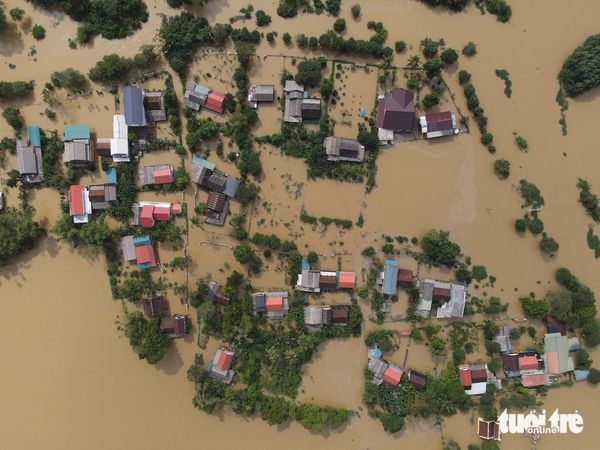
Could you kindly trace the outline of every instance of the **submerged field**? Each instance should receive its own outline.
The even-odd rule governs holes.
[[[468,40],[477,42],[477,56],[459,58],[458,65],[443,72],[457,106],[467,115],[466,102],[457,78],[458,68],[470,71],[498,150],[494,157],[485,150],[475,125],[471,133],[429,142],[421,140],[382,149],[377,162],[376,187],[365,194],[365,183],[347,183],[328,179],[308,180],[304,160],[284,156],[271,145],[257,145],[263,167],[260,197],[248,222],[252,231],[293,238],[301,252],[314,251],[321,254],[321,267],[336,268],[335,252],[345,251],[341,267],[361,273],[365,262],[360,251],[368,245],[382,246],[381,235],[416,237],[433,228],[448,230],[464,252],[498,279],[486,292],[509,304],[507,316],[523,317],[518,298],[533,291],[540,299],[553,287],[556,267],[567,267],[595,292],[600,292],[597,262],[585,239],[591,221],[578,201],[577,178],[587,179],[600,193],[600,159],[595,138],[600,105],[598,88],[569,102],[567,136],[561,134],[556,75],[565,57],[589,35],[596,33],[600,6],[583,0],[551,4],[541,1],[513,2],[513,18],[505,25],[472,6],[460,14],[429,9],[416,0],[364,2],[358,22],[350,17],[350,2],[343,1],[341,15],[348,23],[345,37],[368,38],[367,21],[382,21],[389,31],[388,46],[401,39],[409,45],[405,53],[394,55],[394,64],[403,67],[425,37],[444,38],[448,45],[459,50]],[[362,405],[363,371],[367,355],[362,338],[327,342],[305,368],[298,399],[358,411],[346,426],[326,435],[312,434],[296,424],[273,427],[258,419],[246,419],[229,412],[211,416],[201,413],[190,403],[195,391],[185,376],[197,350],[197,330],[171,347],[169,354],[154,367],[139,360],[116,330],[114,321],[122,305],[112,300],[104,259],[55,241],[51,235],[0,271],[1,327],[5,334],[0,350],[5,357],[5,377],[1,386],[0,447],[14,449],[45,448],[148,448],[190,446],[317,448],[386,449],[404,444],[422,448],[438,448],[452,438],[464,447],[477,441],[471,415],[456,415],[439,425],[411,419],[399,434],[387,435]],[[61,131],[64,123],[89,123],[99,136],[110,135],[114,98],[103,86],[94,85],[92,94],[64,100],[55,123],[43,116],[42,88],[52,72],[72,67],[85,73],[106,53],[134,56],[142,44],[152,44],[162,16],[179,13],[159,0],[148,0],[149,20],[132,36],[115,42],[97,37],[92,45],[69,50],[68,39],[75,36],[77,24],[60,13],[49,13],[17,0],[4,0],[5,10],[18,6],[46,29],[47,37],[38,42],[17,26],[0,40],[0,80],[36,80],[34,97],[15,101],[27,123]],[[280,33],[275,45],[262,41],[250,66],[250,83],[275,84],[278,95],[281,70],[295,71],[291,60],[266,55],[304,56],[304,50],[282,44],[282,33],[318,35],[333,25],[331,15],[300,15],[287,21],[276,15],[276,1],[258,1],[254,6],[271,14],[274,22],[263,30]],[[551,391],[545,401],[546,409],[580,410],[587,426],[581,435],[542,437],[539,449],[582,448],[600,440],[600,432],[592,426],[600,417],[600,408],[589,400],[598,390],[584,383]],[[329,111],[336,122],[336,135],[356,138],[359,108],[372,109],[376,94],[385,90],[371,71],[347,68],[336,84],[344,99]],[[203,245],[202,240],[236,246],[228,225],[223,229],[190,227],[188,252],[193,262],[189,283],[209,272],[222,284],[231,270],[243,270],[228,248]],[[514,233],[514,220],[523,215],[516,186],[522,177],[538,185],[547,203],[541,213],[547,232],[561,244],[556,257],[544,257],[534,236]],[[222,55],[196,56],[189,76],[226,92],[233,92],[234,57]],[[59,194],[46,188],[29,194],[39,220],[49,229],[58,219]],[[248,1],[215,1],[189,9],[213,22],[228,22]],[[341,231],[335,226],[313,230],[298,219],[302,207],[311,215],[357,220],[362,213],[364,226]],[[265,261],[263,273],[252,278],[254,288],[280,288],[285,286],[285,271],[275,258]],[[282,114],[276,104],[258,108],[259,119],[252,131],[255,137],[278,132]],[[412,345],[407,364],[432,372],[437,364],[423,345]],[[501,182],[491,166],[497,157],[512,161],[510,179]],[[180,158],[172,151],[145,155],[143,164],[169,162],[176,166]],[[495,69],[509,70],[513,96],[507,98]],[[527,448],[529,441],[522,436],[505,436],[503,448]],[[216,156],[211,147],[211,157],[221,170],[237,176],[237,166]],[[155,195],[158,200],[194,199],[193,187],[181,194]],[[513,132],[527,137],[528,152],[516,149]],[[11,155],[0,173],[2,184],[16,162]],[[208,361],[219,343],[211,338],[203,354]],[[173,294],[169,299],[174,313],[187,311]],[[169,260],[178,254],[165,247],[158,248],[161,259]],[[0,138],[14,134],[5,121],[0,119]],[[9,203],[16,203],[17,192],[2,186]],[[455,109],[447,92],[440,109]],[[400,330],[409,328],[407,322],[385,325]],[[404,313],[403,296],[392,312]],[[182,85],[175,76],[175,89],[181,101]],[[323,301],[346,302],[338,293]],[[176,271],[169,280],[183,283],[182,274]],[[406,82],[399,71],[395,85],[404,87]],[[431,275],[446,278],[452,274],[433,270]],[[161,125],[159,133],[168,137],[168,125]],[[254,19],[237,25],[255,28]],[[392,359],[402,362],[404,347]],[[364,317],[369,315],[369,304],[362,303]],[[600,361],[600,351],[596,349],[591,358]],[[363,331],[376,327],[366,320]],[[200,116],[220,119],[204,111]],[[145,201],[156,194],[144,193]]]

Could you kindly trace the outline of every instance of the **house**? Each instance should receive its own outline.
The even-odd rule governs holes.
[[[383,375],[389,366],[388,362],[383,361],[380,356],[379,358],[369,358],[368,363],[368,367],[369,371],[373,374],[373,378],[371,379],[371,383],[379,385],[383,382]]]
[[[215,192],[209,192],[204,211],[205,222],[217,226],[223,226],[225,221],[229,206],[229,200],[223,193]]]
[[[414,278],[412,270],[399,268],[398,270],[397,287],[406,288],[410,288],[414,286]]]
[[[394,137],[394,133],[413,132],[417,129],[417,118],[414,100],[414,92],[401,88],[397,88],[378,97],[376,124],[380,141],[386,143],[391,143]]]
[[[379,386],[383,381],[395,387],[400,383],[404,370],[392,363],[386,361],[382,359],[382,353],[380,349],[376,347],[373,347],[368,349],[368,370],[374,375],[370,382]]]
[[[301,105],[301,116],[303,120],[316,121],[320,119],[321,115],[321,103],[320,99],[314,98],[303,98]]]
[[[160,328],[168,337],[173,338],[179,338],[183,337],[187,335],[187,317],[183,315],[175,315],[171,317],[162,317],[160,320]]]
[[[144,96],[143,103],[146,116],[149,125],[154,126],[158,122],[167,121],[167,116],[164,103],[164,93],[161,91],[154,91],[150,92],[144,91]]]
[[[439,303],[444,302],[437,308],[436,317],[437,319],[463,318],[467,292],[464,284],[456,282],[449,283],[426,279],[424,280],[419,280],[417,284],[420,291],[420,301],[417,307],[417,314],[424,318],[428,318],[431,313],[432,306],[434,302]]]
[[[116,185],[111,183],[112,184],[88,185],[89,198],[91,203],[92,210],[103,210],[107,209],[112,205],[117,203],[117,190]]]
[[[88,223],[92,212],[92,206],[90,201],[89,192],[84,185],[73,185],[69,187],[69,213],[72,218],[74,223]]]
[[[144,228],[151,228],[155,225],[154,214],[154,209],[155,209],[154,205],[148,204],[141,207],[140,218],[140,225]]]
[[[135,259],[138,269],[149,269],[155,267],[157,267],[157,263],[153,246],[149,236],[139,236],[133,238],[133,243],[135,255]]]
[[[129,129],[124,115],[113,115],[113,136],[110,140],[110,155],[114,162],[120,163],[121,162],[130,162],[129,149],[129,142],[128,137]]]
[[[40,148],[42,147],[41,140],[41,131],[40,127],[31,125],[33,126],[27,126],[27,132],[29,143],[35,148]]]
[[[324,143],[328,161],[358,162],[362,162],[364,159],[365,147],[355,140],[329,136],[325,138]]]
[[[388,366],[383,373],[383,381],[395,387],[400,383],[404,370],[397,366],[392,363],[388,363]]]
[[[205,108],[215,112],[222,114],[224,112],[225,102],[225,95],[216,91],[212,91],[208,95],[204,107]]]
[[[543,372],[536,372],[532,373],[524,374],[521,377],[521,383],[523,387],[529,388],[533,388],[546,385],[550,385],[549,384],[548,376]]]
[[[336,290],[338,283],[338,277],[337,272],[321,271],[319,274],[319,290]]]
[[[323,325],[327,325],[331,324],[331,315],[332,311],[330,306],[304,306],[304,319],[307,326],[317,327]]]
[[[420,117],[420,125],[423,136],[428,139],[458,134],[459,130],[457,126],[456,116],[454,112],[443,112],[439,113],[432,113],[426,114]]]
[[[342,271],[338,273],[338,289],[354,289],[356,280],[356,277],[354,272]]]
[[[520,371],[521,375],[537,371],[538,369],[538,358],[534,355],[522,355],[524,356],[519,356],[518,361],[519,373]]]
[[[575,381],[582,381],[587,380],[587,379],[589,375],[589,370],[576,370],[575,369],[574,374]]]
[[[36,147],[28,140],[17,140],[16,144],[17,166],[18,170],[21,175],[21,181],[24,183],[39,183],[43,181],[42,158],[41,147]]]
[[[568,339],[568,350],[569,352],[573,352],[579,350],[581,347],[579,340],[577,337],[573,337]]]
[[[304,96],[304,87],[298,84],[293,80],[286,80],[283,90],[285,98],[284,109],[284,122],[291,123],[302,123],[302,103]]]
[[[116,168],[112,167],[107,169],[104,173],[105,184],[112,184],[116,185],[117,183],[117,173]]]
[[[210,281],[208,286],[209,288],[209,292],[206,299],[218,304],[227,305],[230,303],[230,298],[223,295],[221,285],[213,281]]]
[[[558,333],[547,333],[544,338],[544,354],[543,356],[546,373],[557,376],[562,375],[574,370],[573,360],[568,351],[568,338]]]
[[[134,241],[134,236],[126,236],[121,238],[118,245],[122,255],[124,261],[131,262],[136,261],[136,257]]]
[[[482,395],[486,392],[488,381],[488,375],[487,366],[484,364],[475,364],[471,365],[458,365],[460,380],[466,394],[471,396],[476,395]]]
[[[206,189],[217,192],[222,193],[230,198],[234,198],[236,195],[240,185],[240,181],[237,179],[215,170],[215,164],[197,156],[192,156],[191,176],[191,180]]]
[[[481,439],[490,440],[501,441],[501,435],[499,422],[495,421],[485,421],[478,417],[478,435]]]
[[[111,138],[97,138],[96,143],[96,154],[101,157],[105,157],[107,158],[111,157]]]
[[[276,320],[281,319],[287,315],[289,309],[288,296],[288,292],[259,292],[252,295],[255,308],[255,314],[264,316],[270,319]]]
[[[145,314],[150,317],[159,317],[167,314],[168,310],[168,304],[166,300],[163,296],[155,296],[155,297],[143,299],[142,303]]]
[[[184,105],[188,107],[197,112],[206,102],[210,90],[193,82],[187,82],[185,87],[184,98]]]
[[[216,352],[212,362],[209,366],[208,370],[211,377],[220,381],[226,384],[231,384],[235,372],[231,368],[235,359],[235,354],[229,350],[219,349]]]
[[[321,287],[320,281],[322,277],[322,272],[315,270],[311,270],[309,265],[305,258],[302,262],[302,272],[298,276],[296,285],[296,289],[301,291],[310,292],[320,292],[322,285]],[[332,288],[333,290],[335,287],[335,283]]]
[[[501,356],[502,365],[505,375],[509,378],[519,377],[520,375],[518,360],[519,360],[519,353],[506,353],[502,352],[500,356]]]
[[[255,109],[258,107],[258,103],[273,102],[275,98],[274,87],[273,85],[250,85],[248,92],[247,102],[250,107]]]
[[[124,98],[125,120],[128,127],[146,127],[148,124],[144,107],[144,91],[140,88],[132,86],[126,86],[124,89]]]
[[[389,260],[385,260],[384,271],[381,276],[382,280],[382,290],[383,294],[388,295],[395,295],[396,293],[398,282],[398,273],[399,269],[397,260]]]
[[[64,127],[64,145],[63,162],[69,165],[81,167],[93,167],[95,163],[94,151],[93,144],[91,140],[91,131],[89,126],[85,125],[69,125]]]
[[[427,376],[421,373],[411,369],[409,369],[408,374],[408,380],[415,388],[420,389],[425,389],[427,381]]]
[[[343,326],[347,325],[349,320],[351,309],[351,305],[331,305],[331,323],[335,325]]]
[[[170,164],[162,164],[158,165],[153,165],[143,166],[139,168],[139,178],[142,186],[155,185],[160,185],[172,183],[174,181],[173,168]]]
[[[171,214],[170,203],[166,202],[139,202],[141,203],[132,205],[132,209],[134,209],[134,219],[131,224],[142,226],[144,228],[152,228],[156,222],[165,222],[171,220]]]
[[[502,326],[499,330],[494,339],[494,341],[498,344],[500,349],[500,353],[506,353],[512,351],[512,344],[510,336],[512,329],[510,326]]]
[[[558,320],[551,316],[547,316],[544,320],[548,331],[548,333],[559,333],[565,337],[567,333],[567,328],[565,322]]]

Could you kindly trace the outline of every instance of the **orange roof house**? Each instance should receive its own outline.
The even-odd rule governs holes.
[[[223,113],[224,107],[225,96],[218,92],[212,91],[208,94],[204,107],[215,112],[219,113]]]
[[[353,289],[355,286],[355,273],[353,272],[339,272],[339,288],[342,289]]]
[[[383,375],[383,381],[384,381],[393,386],[397,386],[400,382],[402,375],[402,371],[401,371],[394,367],[390,366],[385,370],[385,371]]]
[[[140,225],[144,228],[152,228],[154,225],[154,215],[155,205],[144,205],[141,212],[140,217]]]
[[[169,221],[171,217],[171,212],[169,207],[165,206],[156,206],[154,209],[154,219],[158,221]]]
[[[230,369],[234,359],[234,355],[230,353],[222,352],[215,366],[219,369],[224,371],[228,371]]]
[[[536,356],[532,355],[528,356],[523,356],[519,357],[518,361],[519,369],[520,371],[529,370],[536,370],[538,367],[538,361]]]
[[[460,379],[462,386],[469,389],[472,385],[472,380],[470,367],[465,365],[461,365],[463,366],[459,366],[459,371]]]
[[[69,187],[70,203],[69,201],[70,213],[71,216],[81,215],[85,213],[84,208],[84,204],[83,193],[86,188],[82,185],[73,185]]]
[[[267,297],[265,301],[265,307],[267,312],[274,311],[283,311],[283,298],[281,297]]]
[[[159,169],[154,171],[153,177],[154,181],[154,184],[165,184],[173,182],[173,177],[171,171],[168,169]]]
[[[153,248],[151,244],[146,245],[136,246],[135,249],[137,264],[142,265],[149,264],[151,268],[157,266],[156,262]]]
[[[522,385],[527,388],[531,388],[546,385],[546,375],[543,373],[540,374],[526,374],[522,375],[521,380]]]

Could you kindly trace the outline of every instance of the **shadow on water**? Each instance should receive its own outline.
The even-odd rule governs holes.
[[[21,32],[20,31],[15,23],[7,23],[7,24],[0,34],[0,41],[3,43],[0,46],[0,55],[8,57],[21,53],[24,49],[24,45]]]

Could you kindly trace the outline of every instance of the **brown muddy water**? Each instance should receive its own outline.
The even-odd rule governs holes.
[[[368,20],[382,21],[389,31],[388,44],[404,39],[410,48],[394,60],[402,66],[424,37],[442,38],[456,50],[472,39],[478,46],[477,57],[460,60],[445,76],[459,108],[466,113],[464,97],[455,77],[459,68],[470,71],[499,151],[494,158],[479,144],[479,132],[429,143],[421,141],[384,149],[378,160],[377,188],[365,195],[364,185],[307,179],[304,161],[284,157],[268,145],[260,149],[265,173],[261,181],[261,198],[248,221],[251,230],[293,238],[301,250],[319,252],[321,268],[337,269],[339,252],[341,267],[361,273],[364,262],[359,251],[367,245],[381,246],[381,234],[418,236],[432,227],[447,229],[476,264],[483,264],[498,280],[494,288],[481,288],[475,295],[496,295],[509,305],[510,316],[522,316],[517,297],[531,291],[541,296],[553,286],[553,271],[565,265],[599,293],[598,264],[584,238],[590,221],[577,201],[576,178],[588,178],[596,192],[600,189],[599,154],[596,148],[595,120],[600,112],[598,89],[569,104],[567,137],[560,135],[556,74],[564,58],[586,37],[597,32],[600,3],[581,0],[568,2],[512,1],[513,19],[505,25],[472,7],[463,15],[434,11],[413,0],[364,1],[359,22],[349,16],[349,1],[343,2],[342,13],[348,24],[347,36],[369,38]],[[362,407],[361,396],[366,353],[362,339],[326,343],[306,368],[298,399],[349,408],[359,413],[342,430],[325,436],[313,435],[295,424],[273,429],[260,420],[245,419],[229,413],[210,417],[192,408],[193,387],[184,375],[197,350],[195,334],[176,342],[168,356],[155,367],[138,360],[113,324],[122,306],[111,299],[104,261],[45,238],[38,247],[0,270],[1,328],[4,332],[0,350],[5,362],[0,390],[0,448],[99,449],[243,447],[252,449],[281,448],[388,449],[406,445],[416,448],[441,448],[443,438],[456,440],[464,447],[477,441],[469,415],[445,419],[441,429],[429,423],[410,422],[400,434],[389,437]],[[104,54],[134,55],[142,44],[152,43],[162,15],[177,13],[160,0],[148,1],[150,21],[131,38],[119,41],[96,40],[91,47],[68,49],[68,39],[75,36],[77,24],[59,14],[50,14],[19,0],[4,0],[6,10],[18,6],[47,30],[47,39],[37,42],[17,25],[0,45],[0,78],[4,80],[36,79],[35,97],[16,102],[28,123],[60,131],[64,123],[89,123],[99,136],[110,135],[115,103],[108,91],[97,85],[87,96],[64,99],[55,124],[45,118],[41,90],[53,71],[71,67],[86,73]],[[269,55],[304,55],[280,42],[282,33],[318,35],[333,25],[331,16],[302,15],[285,21],[275,14],[276,1],[254,1],[255,9],[264,9],[274,20],[264,31],[279,31],[276,45],[260,44],[250,72],[251,82],[277,84],[282,68],[295,72],[292,61]],[[542,436],[539,449],[596,448],[600,433],[594,425],[600,418],[596,389],[582,384],[549,392],[546,409],[579,410],[587,425],[580,436]],[[356,135],[359,108],[371,109],[377,92],[375,71],[347,69],[336,83],[344,101],[331,110],[338,136]],[[221,283],[233,269],[242,270],[227,247],[206,245],[205,240],[235,246],[226,228],[191,227],[189,238],[193,267],[191,281],[207,273]],[[514,187],[521,177],[538,184],[547,202],[541,214],[548,232],[562,245],[556,258],[543,258],[532,235],[517,237],[512,222],[523,213]],[[190,75],[218,90],[233,91],[230,75],[234,67],[229,56],[212,55],[196,57]],[[347,231],[304,225],[297,219],[301,207],[311,214],[357,220],[362,212],[365,226]],[[57,220],[59,195],[46,189],[30,194],[39,219],[49,227]],[[214,22],[225,22],[249,2],[228,0],[190,8]],[[251,281],[256,287],[275,288],[284,286],[284,272],[277,258],[265,262],[265,271]],[[256,136],[279,130],[281,112],[274,106],[260,106]],[[432,371],[436,365],[423,344],[411,344],[407,365]],[[498,181],[491,170],[495,158],[510,159],[513,169],[509,181]],[[180,159],[173,153],[147,154],[141,164],[166,161],[176,165]],[[507,68],[513,83],[510,100],[503,95],[503,83],[493,71]],[[503,448],[530,448],[526,437],[506,435]],[[522,153],[513,145],[513,131],[529,140],[529,152]],[[179,200],[181,195],[144,194],[142,200]],[[237,175],[235,165],[211,155],[220,169]],[[166,262],[179,254],[161,246],[159,256]],[[347,302],[349,297],[335,295],[315,301]],[[402,364],[405,350],[402,343],[392,360]],[[212,338],[203,354],[209,358],[218,344]],[[0,138],[13,132],[1,119]],[[182,282],[181,272],[166,274],[171,281]],[[184,198],[193,205],[195,189],[189,188]],[[4,188],[9,203],[16,202],[16,193]],[[448,94],[441,109],[453,108]],[[0,178],[15,165],[11,157]],[[385,325],[403,331],[407,323]],[[173,295],[170,303],[185,311]],[[200,191],[196,201],[204,201],[206,194]],[[402,86],[405,79],[399,74],[396,84]],[[401,314],[403,297],[395,306]],[[598,349],[591,356],[600,362]]]

